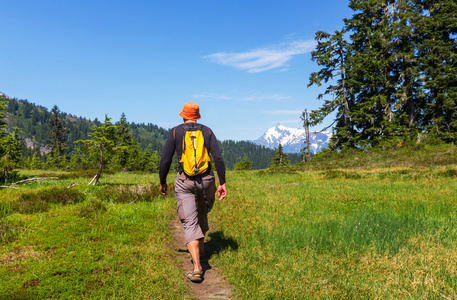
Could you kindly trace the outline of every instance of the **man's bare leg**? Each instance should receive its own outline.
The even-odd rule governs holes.
[[[201,240],[196,240],[188,243],[187,246],[187,247],[192,258],[194,268],[193,271],[196,272],[202,271],[202,268],[200,262],[200,243],[201,245],[204,240],[205,239],[199,239]],[[200,275],[195,275],[198,276]]]

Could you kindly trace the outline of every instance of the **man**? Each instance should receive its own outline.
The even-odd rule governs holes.
[[[182,163],[178,163],[178,172],[175,182],[175,191],[177,203],[177,214],[183,225],[187,247],[191,255],[194,266],[193,271],[189,271],[186,275],[192,282],[201,282],[203,274],[200,262],[200,255],[203,255],[205,234],[209,229],[207,215],[214,203],[215,194],[216,190],[215,179],[210,162],[207,171],[200,175],[192,177],[185,174]],[[162,195],[166,195],[167,187],[166,179],[172,162],[172,157],[176,151],[178,161],[180,161],[183,154],[183,140],[186,126],[195,125],[200,118],[199,107],[196,103],[189,102],[184,105],[182,112],[179,115],[183,118],[184,124],[179,125],[170,130],[162,153],[159,171],[160,183],[160,191]],[[213,158],[219,179],[219,185],[217,192],[220,201],[226,197],[227,193],[225,181],[225,166],[217,140],[211,129],[203,125],[201,125],[205,146]]]

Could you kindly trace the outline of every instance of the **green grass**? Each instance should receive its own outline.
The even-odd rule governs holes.
[[[256,171],[228,172],[228,198],[215,204],[209,218],[212,229],[209,234],[207,246],[211,262],[233,286],[236,299],[452,299],[457,297],[457,152],[455,146],[446,145],[412,150],[403,148],[383,151],[362,152],[354,151],[315,159],[312,163],[274,171]],[[182,272],[173,259],[169,224],[176,211],[173,195],[164,198],[158,195],[157,174],[124,173],[104,174],[100,186],[87,186],[91,175],[65,172],[47,173],[40,171],[20,172],[25,177],[58,175],[60,180],[41,181],[19,186],[19,190],[1,189],[0,201],[0,299],[44,299],[54,297],[60,299],[183,299],[192,297],[183,282]],[[76,198],[70,197],[67,187],[73,184]]]
[[[457,187],[454,175],[448,176],[447,170],[452,166],[388,168],[384,164],[379,168],[344,169],[323,167],[315,170],[300,170],[296,168],[291,172],[272,174],[265,172],[244,172],[229,180],[229,198],[215,207],[213,214],[221,234],[235,243],[236,247],[226,249],[214,257],[236,289],[242,299],[396,299],[400,298],[427,299],[456,298],[457,294]]]
[[[104,183],[96,187],[85,187],[86,178],[77,179],[78,186],[69,190],[65,188],[71,183],[66,180],[35,183],[2,194],[0,209],[1,214],[0,229],[3,233],[0,248],[0,299],[44,299],[48,298],[69,299],[176,299],[189,298],[182,281],[182,275],[172,258],[168,228],[170,218],[174,210],[174,198],[151,196],[138,197],[137,181],[148,182],[149,186],[140,192],[146,194],[152,190],[151,182],[155,182],[154,189],[158,188],[155,178],[150,175],[140,175],[122,174],[124,185],[132,186],[131,196],[137,201],[126,203],[117,203],[105,198],[97,198],[97,192],[113,189],[121,174],[105,176]],[[45,202],[48,206],[46,210],[22,211],[14,204],[24,202],[23,198],[29,199],[34,198],[33,202]],[[77,201],[60,203],[52,196],[56,194],[65,195],[64,190],[75,191],[70,194],[84,194],[85,198]],[[123,187],[122,192],[126,198],[127,191]],[[60,197],[62,201],[70,198]]]

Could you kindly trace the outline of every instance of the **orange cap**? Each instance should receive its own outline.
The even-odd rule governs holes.
[[[200,114],[199,113],[199,106],[195,103],[191,102],[187,102],[186,104],[185,102],[182,112],[178,114],[185,119],[190,120],[197,120],[201,118]]]

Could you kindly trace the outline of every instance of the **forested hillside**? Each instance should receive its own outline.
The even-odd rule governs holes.
[[[11,131],[18,127],[21,136],[25,138],[29,138],[28,146],[39,146],[43,147],[48,144],[49,137],[51,129],[49,123],[52,114],[47,108],[31,103],[26,100],[8,99],[1,100],[7,102],[7,119],[8,129]],[[87,139],[92,126],[100,126],[101,122],[97,119],[93,120],[75,116],[64,112],[60,113],[67,132],[68,152],[70,153],[75,147],[74,142],[81,139]],[[161,151],[168,131],[165,129],[152,124],[141,124],[129,123],[133,137],[138,141],[143,151],[150,145],[153,150]]]
[[[248,159],[248,160],[252,162],[252,169],[264,169],[270,167],[270,160],[273,155],[275,155],[275,150],[262,146],[257,145],[250,142],[244,141],[238,141],[229,140],[220,142],[220,147],[223,154],[224,159],[231,170],[235,164],[238,160],[243,158],[245,153]],[[298,154],[287,154],[292,165],[302,160]]]

